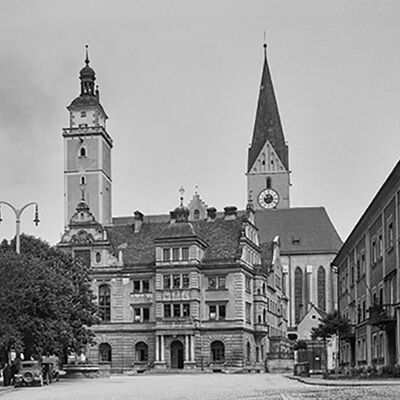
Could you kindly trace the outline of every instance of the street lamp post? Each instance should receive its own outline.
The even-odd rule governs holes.
[[[30,206],[35,206],[35,213],[33,222],[34,222],[36,226],[38,225],[40,221],[39,218],[39,214],[38,205],[36,202],[32,202],[28,203],[21,208],[19,209],[15,207],[11,204],[5,201],[0,201],[0,205],[3,204],[7,206],[12,209],[15,215],[16,219],[16,253],[19,254],[20,252],[20,229],[21,215],[25,209],[29,207]],[[3,221],[1,217],[1,211],[0,214],[0,223]]]

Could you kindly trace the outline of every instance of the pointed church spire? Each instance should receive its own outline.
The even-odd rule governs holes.
[[[267,45],[264,39],[263,49],[264,47],[264,62],[258,102],[252,141],[248,156],[248,171],[249,173],[267,140],[270,142],[285,168],[289,171],[288,151],[283,132],[277,103],[275,95],[270,72],[267,59]]]

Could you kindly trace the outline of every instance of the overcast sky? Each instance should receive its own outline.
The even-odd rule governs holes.
[[[0,198],[19,207],[30,201],[39,201],[41,222],[37,229],[32,223],[33,208],[23,213],[23,231],[57,243],[63,230],[63,149],[62,128],[68,125],[67,105],[79,94],[78,74],[83,65],[85,44],[89,44],[91,65],[96,71],[102,103],[109,116],[108,131],[114,141],[112,169],[114,216],[131,215],[137,208],[145,214],[167,213],[178,204],[180,185],[186,188],[185,200],[189,200],[198,184],[200,195],[208,205],[221,209],[227,205],[245,206],[247,150],[252,134],[263,59],[263,31],[267,32],[268,58],[285,134],[289,147],[292,175],[291,206],[325,206],[341,237],[344,240],[400,157],[400,1],[372,1],[266,1],[152,1],[2,0],[0,4]],[[14,235],[15,217],[2,206],[3,222],[0,226],[0,237],[9,239]]]

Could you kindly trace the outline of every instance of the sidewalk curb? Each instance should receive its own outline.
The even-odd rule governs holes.
[[[346,382],[342,380],[341,381],[317,380],[319,381],[314,380],[310,380],[301,377],[289,375],[285,375],[286,378],[300,382],[308,385],[317,386],[340,387],[347,387],[380,386],[387,386],[400,385],[400,380],[396,381],[388,380],[387,382],[383,381],[366,380],[365,382],[353,381]]]
[[[14,387],[12,386],[8,386],[10,387],[0,387],[0,397],[4,394],[5,394],[14,390]]]

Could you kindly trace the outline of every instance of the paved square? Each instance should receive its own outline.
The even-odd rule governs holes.
[[[176,375],[169,374],[165,375],[115,376],[109,378],[78,380],[63,380],[46,387],[21,388],[8,392],[0,392],[1,400],[19,400],[23,399],[36,400],[178,400],[294,400],[312,399],[353,400],[396,400],[400,398],[400,386],[336,387],[311,386],[274,374],[240,374],[230,375],[220,374]]]

